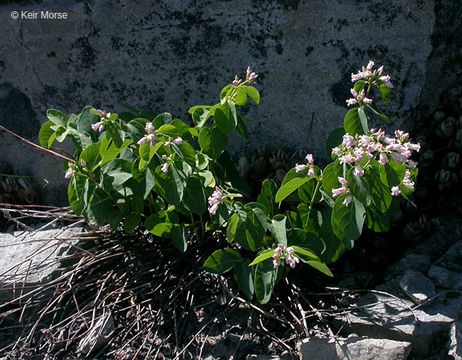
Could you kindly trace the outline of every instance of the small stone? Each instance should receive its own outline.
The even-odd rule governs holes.
[[[408,342],[383,339],[374,339],[359,337],[350,337],[347,339],[335,339],[335,341],[330,341],[326,339],[312,338],[300,346],[302,360],[406,360],[411,351],[411,344]]]
[[[399,285],[405,294],[416,304],[421,304],[433,297],[436,293],[435,288],[433,282],[422,274],[422,273],[410,270],[407,270],[401,279]]]

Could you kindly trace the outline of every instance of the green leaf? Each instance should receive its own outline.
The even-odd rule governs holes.
[[[168,203],[172,205],[176,206],[180,205],[183,197],[183,183],[180,178],[176,170],[170,165],[168,173],[163,173],[161,170],[161,166],[159,165],[152,174],[154,178],[154,188],[157,193]]]
[[[236,127],[237,123],[237,119],[235,119],[231,116],[229,108],[227,104],[225,104],[220,108],[216,109],[215,114],[215,123],[219,130],[226,134],[230,134],[233,133]]]
[[[139,224],[141,220],[141,215],[138,213],[134,214],[131,214],[127,216],[124,222],[124,231],[128,233],[132,233],[134,230]]]
[[[252,269],[249,265],[250,261],[249,259],[244,259],[244,261],[236,265],[234,269],[234,276],[235,280],[239,287],[248,299],[251,300],[254,294],[254,275]]]
[[[379,167],[380,177],[383,183],[384,183],[390,188],[399,185],[403,179],[405,174],[406,169],[404,165],[400,163],[396,163],[391,157],[388,163]]]
[[[111,141],[105,136],[102,141],[101,144],[99,151],[100,155],[102,158],[98,166],[102,166],[116,158],[124,149],[133,143],[133,141],[131,140],[125,140],[121,147],[117,147],[113,141]]]
[[[194,214],[202,215],[206,211],[207,207],[207,202],[204,190],[203,182],[202,178],[196,175],[191,175],[186,181],[183,194],[183,205],[185,209]]]
[[[271,258],[274,254],[274,249],[267,249],[260,252],[249,265],[250,266],[256,265],[257,264],[267,259]]]
[[[256,208],[250,209],[246,206],[246,210],[247,216],[245,223],[246,224],[245,231],[247,242],[251,250],[255,251],[261,247],[263,238],[266,233],[267,227],[266,217],[264,213],[260,208]]]
[[[265,207],[267,211],[266,216],[273,217],[275,213],[279,210],[279,204],[276,203],[275,199],[277,191],[277,186],[273,179],[265,179],[262,184],[262,188],[261,193],[257,196],[257,201]]]
[[[302,185],[298,190],[298,194],[300,201],[304,202],[305,203],[311,203],[312,199],[314,200],[313,203],[315,204],[319,202],[321,198],[321,195],[319,191],[317,193],[314,199],[313,198],[314,192],[316,188],[317,182],[316,178],[314,177],[310,177],[308,182]]]
[[[196,164],[196,154],[193,147],[187,142],[183,141],[181,145],[172,144],[172,148],[177,155],[182,159],[189,165],[194,168]]]
[[[170,124],[166,124],[161,126],[158,128],[158,134],[164,135],[167,136],[174,138],[181,137],[182,133],[182,131],[178,128]]]
[[[254,285],[255,287],[255,292],[257,300],[259,303],[263,304],[267,303],[270,299],[277,279],[278,271],[279,270],[275,269],[271,260],[268,259],[256,265]]]
[[[203,152],[209,156],[213,159],[217,159],[223,152],[226,148],[227,144],[227,136],[223,133],[216,127],[210,128],[202,128],[199,134],[199,144]]]
[[[108,138],[112,139],[117,147],[121,147],[123,144],[123,140],[120,132],[117,123],[110,121],[106,121],[105,124],[106,129]]]
[[[226,86],[221,90],[220,95],[220,99],[223,99],[229,92],[233,87],[234,89],[234,85],[230,84]]]
[[[326,149],[328,157],[332,157],[332,149],[342,143],[343,139],[343,137],[345,134],[345,129],[342,127],[338,127],[332,131],[329,136],[326,142]]]
[[[382,180],[380,174],[380,169],[383,165],[374,160],[371,164],[371,166],[365,174],[364,179],[367,183],[371,196],[371,202],[373,206],[379,210],[384,213],[388,210],[390,206],[392,201],[392,197],[390,193],[390,189]]]
[[[117,158],[106,164],[103,168],[105,175],[111,178],[111,183],[112,187],[116,189],[121,187],[124,183],[132,177],[132,163],[128,160]]]
[[[77,130],[80,132],[87,132],[91,130],[91,124],[95,123],[99,121],[100,121],[100,117],[91,112],[93,108],[90,106],[86,106],[78,117],[77,126]]]
[[[312,178],[305,176],[307,177],[299,178],[295,178],[291,180],[285,184],[281,186],[276,195],[275,200],[276,202],[280,202],[282,201],[296,190],[301,186],[310,180]]]
[[[260,101],[260,95],[257,89],[251,86],[242,86],[249,98],[250,97],[254,102],[254,103],[258,105]]]
[[[295,228],[287,231],[288,245],[293,247],[295,246],[309,250],[311,253],[316,254],[317,257],[320,257],[322,253],[326,250],[326,246],[324,242],[320,237],[315,234],[305,230]]]
[[[271,221],[272,226],[271,227],[271,232],[277,244],[282,244],[287,247],[287,238],[286,223],[287,219],[285,215],[279,214],[278,213]]]
[[[145,228],[153,234],[160,237],[172,237],[172,232],[178,222],[178,217],[173,211],[167,211],[163,210],[165,211],[160,211],[149,216],[145,221]]]
[[[390,101],[391,97],[391,91],[389,87],[388,88],[385,84],[381,84],[380,83],[379,88],[381,94],[382,100],[386,103],[388,103]]]
[[[344,251],[345,250],[345,246],[341,240],[336,236],[333,231],[331,222],[332,214],[332,209],[328,207],[324,207],[321,212],[322,218],[322,222],[319,234],[326,247],[326,248],[321,255],[321,257],[324,262],[331,263],[337,261]]]
[[[358,80],[360,81],[355,82],[354,87],[354,89],[359,95],[360,93],[364,87],[366,83],[366,81],[362,80]]]
[[[238,251],[230,248],[226,248],[218,250],[211,254],[204,264],[203,267],[206,271],[217,274],[221,274],[226,272],[233,268],[243,261],[241,256]]]
[[[246,90],[245,91],[242,87],[238,87],[240,88],[237,88],[231,100],[235,102],[237,106],[244,106],[246,105],[248,100]]]
[[[162,125],[171,123],[172,121],[172,116],[170,113],[166,112],[165,112],[158,115],[154,118],[152,122],[154,127],[157,129],[161,127]],[[149,115],[148,118],[150,118]]]
[[[348,172],[347,177],[348,187],[352,195],[357,199],[362,202],[364,206],[368,206],[371,201],[371,196],[367,184],[363,181],[362,177],[354,175],[354,168],[351,168]]]
[[[247,125],[247,121],[244,117],[239,114],[237,114],[237,124],[236,129],[241,136],[245,139],[248,139],[248,132]]]
[[[319,258],[316,254],[309,250],[309,249],[297,246],[292,246],[293,250],[294,248],[294,253],[304,262],[314,259],[319,260]]]
[[[361,122],[358,111],[359,108],[353,108],[348,111],[344,119],[344,128],[346,132],[353,136],[357,134],[363,134],[367,133],[367,129],[365,132],[361,123]]]
[[[54,123],[50,121],[46,121],[41,127],[39,133],[39,142],[41,146],[46,148],[50,148],[55,138],[56,138],[55,131],[51,128],[54,124]]]
[[[338,177],[343,177],[343,168],[338,159],[332,163],[327,166],[324,170],[322,176],[322,186],[325,192],[328,196],[332,197],[332,189],[335,189],[341,187],[341,185],[338,180]]]
[[[344,194],[336,198],[331,220],[332,228],[334,233],[345,245],[347,249],[351,249],[355,240],[361,235],[365,218],[365,207],[361,202],[353,197],[351,202],[347,207],[342,203],[348,195]]]
[[[189,109],[189,113],[192,115],[193,121],[196,125],[197,128],[201,128],[203,127],[210,116],[212,116],[211,111],[212,107],[210,106],[196,106]]]
[[[372,114],[381,119],[384,121],[386,122],[384,123],[390,124],[391,122],[388,116],[385,115],[380,113],[372,104],[372,106],[368,104],[367,103],[366,107],[368,110],[372,112]]]
[[[330,277],[333,277],[333,275],[331,271],[327,266],[326,264],[316,260],[311,260],[306,262],[309,265],[318,270],[326,275]]]
[[[245,250],[252,251],[247,241],[245,229],[246,229],[246,225],[244,221],[238,216],[235,212],[230,218],[228,222],[227,231],[227,241],[230,243],[235,242],[242,246]]]
[[[390,227],[390,217],[388,214],[381,211],[373,206],[369,206],[371,207],[366,208],[366,212],[367,224],[368,228],[376,232],[385,232],[389,231]]]
[[[86,147],[82,152],[80,156],[80,162],[81,160],[85,161],[87,169],[88,169],[92,170],[100,160],[99,148],[101,143],[97,142],[99,143],[96,143]]]
[[[358,113],[363,134],[367,134],[368,132],[368,118],[363,108],[359,108],[358,111]]]
[[[46,114],[47,118],[53,123],[57,125],[60,125],[66,127],[68,122],[68,117],[59,111],[54,109],[49,109]]]
[[[186,228],[182,224],[179,226],[175,226],[173,229],[171,234],[172,238],[172,242],[173,244],[179,251],[184,252],[187,250],[187,245],[188,245],[187,241],[187,237]]]

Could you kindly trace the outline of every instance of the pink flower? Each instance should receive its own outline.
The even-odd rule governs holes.
[[[391,188],[391,195],[394,196],[398,196],[400,193],[399,187],[397,186],[395,186]]]
[[[154,131],[154,127],[152,123],[153,122],[150,122],[146,123],[145,127],[145,131],[148,133],[152,132]]]
[[[404,147],[410,150],[419,152],[421,147],[420,143],[415,144],[408,142],[404,144]]]
[[[377,74],[380,75],[382,74],[384,70],[384,66],[383,65],[377,69]]]
[[[373,60],[370,60],[367,66],[367,70],[371,71],[374,65],[375,64]]]
[[[74,172],[70,167],[65,174],[64,178],[65,177],[67,179],[71,178],[74,174]]]
[[[100,117],[103,118],[106,116],[106,112],[99,109],[97,109],[97,111]]]
[[[405,174],[403,181],[402,182],[402,183],[404,186],[410,190],[413,190],[415,185],[414,182],[410,181],[410,172],[407,168]]]
[[[333,197],[336,197],[342,194],[346,193],[347,190],[343,187],[342,188],[332,189],[332,193]]]
[[[147,139],[146,136],[144,136],[136,143],[139,145],[144,145],[142,144],[146,143]]]
[[[150,134],[146,135],[147,142],[148,141],[149,141],[152,147],[153,146],[155,145],[155,135],[153,134]]]
[[[384,75],[386,76],[382,76],[378,79],[381,81],[388,87],[391,88],[393,88],[393,86],[390,81],[390,76],[388,75]]]
[[[365,97],[362,101],[364,102],[362,103],[368,104],[372,104],[373,100],[369,98]]]
[[[393,153],[392,152],[391,157],[397,162],[403,163],[407,161],[407,157],[405,155],[398,153]]]
[[[100,132],[104,131],[104,121],[101,121],[91,125],[92,130]]]
[[[218,186],[214,188],[216,189],[215,190],[212,195],[208,198],[208,202],[210,206],[208,210],[214,216],[216,212],[219,204],[223,202],[225,198],[224,197],[220,188]]]
[[[310,177],[311,177],[315,176],[315,172],[313,167],[310,167],[308,171],[308,174],[306,174]]]
[[[295,169],[297,173],[304,171],[306,169],[307,165],[303,164],[296,164]]]
[[[350,164],[356,161],[355,160],[355,159],[351,154],[347,154],[339,158],[340,163],[344,164],[342,163]]]
[[[355,165],[354,175],[360,177],[364,175],[364,171],[361,167],[360,165]]]
[[[217,211],[218,207],[218,203],[215,204],[214,203],[211,207],[210,206],[208,210],[210,214],[215,215]]]
[[[381,153],[379,156],[379,163],[382,163],[380,164],[384,165],[389,162],[387,155],[385,153]]]
[[[358,72],[357,74],[353,74],[352,72],[351,77],[351,81],[354,82],[355,82],[364,78],[365,78],[365,74],[362,72]]]
[[[163,173],[167,173],[168,171],[168,163],[164,163],[161,169],[161,170]]]
[[[348,185],[347,180],[342,177],[338,177],[338,180],[341,185],[345,187]]]
[[[171,144],[171,140],[170,142],[169,140],[165,142],[165,146],[168,146],[168,148]]]
[[[312,154],[308,154],[306,155],[306,159],[308,163],[309,164],[313,164],[314,160],[314,159]]]
[[[351,106],[357,104],[357,100],[354,98],[350,98],[346,100],[347,106]]]
[[[339,155],[341,153],[341,149],[337,147],[334,147],[332,150],[332,154],[337,155]]]
[[[346,197],[342,203],[344,206],[348,207],[349,204],[352,200],[352,196],[350,195]]]
[[[176,145],[181,145],[183,141],[181,137],[177,137],[177,138],[173,140],[173,143]]]
[[[235,78],[232,83],[234,86],[238,86],[242,81],[243,80],[239,79],[237,75],[235,75]]]
[[[279,257],[274,258],[273,256],[273,264],[274,268],[276,268],[280,266],[281,265],[281,261],[280,261]]]
[[[348,134],[345,134],[343,137],[342,145],[347,149],[351,149],[355,144],[355,140],[354,137]]]

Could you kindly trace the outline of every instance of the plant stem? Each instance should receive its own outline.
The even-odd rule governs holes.
[[[190,213],[191,222],[193,229],[193,231],[197,239],[199,240],[200,238],[196,228],[195,223],[194,217],[192,213]]]
[[[202,215],[199,215],[200,222],[201,226],[201,236],[204,237],[205,237],[205,227]]]
[[[69,162],[76,163],[76,160],[70,158],[53,151],[45,148],[34,143],[22,137],[15,133],[0,125],[0,130],[2,130],[17,138],[25,143],[30,146],[38,150],[60,158],[65,160]]]
[[[308,224],[310,217],[311,212],[315,198],[319,190],[322,179],[322,176],[320,179],[316,179],[318,180],[314,191],[310,202],[307,219],[306,221],[305,228],[309,225]]]

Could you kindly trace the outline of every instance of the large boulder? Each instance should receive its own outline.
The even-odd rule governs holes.
[[[114,112],[122,110],[120,103],[149,108],[156,113],[171,111],[174,116],[186,119],[188,106],[217,102],[219,90],[250,64],[260,76],[257,84],[263,95],[261,105],[245,111],[250,123],[250,137],[247,142],[234,136],[230,144],[233,154],[250,151],[259,145],[302,149],[326,158],[324,143],[330,131],[341,124],[347,109],[345,99],[349,97],[350,74],[372,59],[385,66],[395,86],[395,96],[386,111],[394,118],[393,127],[410,128],[414,109],[419,108],[423,98],[427,113],[438,104],[438,96],[457,76],[460,70],[450,64],[459,56],[458,16],[462,7],[459,2],[443,1],[393,0],[353,1],[332,3],[328,0],[302,1],[296,0],[248,1],[240,0],[207,2],[165,0],[156,3],[108,2],[101,1],[68,3],[59,6],[43,0],[39,5],[1,5],[0,40],[0,90],[0,100],[12,104],[23,103],[5,113],[0,111],[0,123],[37,142],[37,125],[44,122],[47,108],[57,108],[67,113],[77,113],[87,104]],[[0,134],[0,150],[3,160],[13,164],[16,172],[47,179],[50,184],[44,191],[44,201],[52,203],[65,202],[64,196],[57,196],[56,186],[64,190],[60,160],[24,149],[17,141],[4,134]],[[43,19],[42,13],[50,9],[68,14],[66,19]],[[11,11],[19,11],[18,20],[10,16]],[[32,10],[37,11],[37,18],[27,18]]]

